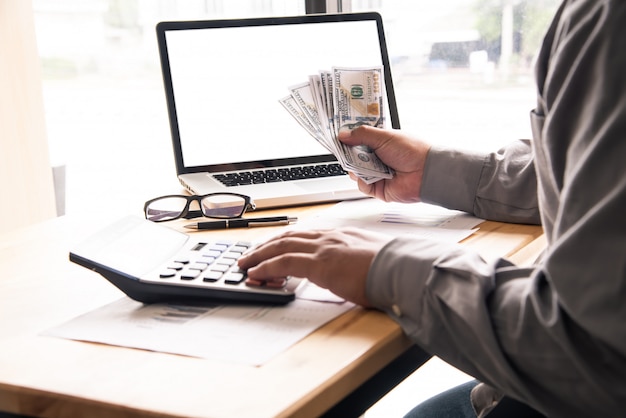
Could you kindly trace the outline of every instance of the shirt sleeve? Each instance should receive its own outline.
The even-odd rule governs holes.
[[[477,153],[463,152],[436,146],[432,147],[427,157],[421,192],[422,201],[439,205],[471,213],[480,218],[505,222],[539,224],[540,218],[537,197],[537,183],[534,165],[532,146],[530,140],[519,140],[494,153],[483,155]]]
[[[563,2],[561,21],[551,27],[554,41],[544,50],[545,78],[538,81],[541,99],[535,114],[535,133],[540,138],[537,188],[548,246],[541,263],[528,269],[517,266],[502,258],[488,263],[469,249],[459,245],[401,236],[388,243],[374,259],[367,280],[367,297],[373,305],[388,313],[418,345],[484,382],[550,416],[621,416],[626,402],[626,326],[626,174],[626,93],[626,2],[607,0],[580,0]],[[533,206],[527,190],[509,175],[526,171],[530,166],[525,156],[529,150],[523,141],[496,154],[480,156],[435,149],[427,161],[424,199],[493,219],[508,220],[537,219],[523,214]],[[509,182],[513,194],[496,186],[500,181]],[[524,202],[516,203],[516,192]],[[509,219],[509,209],[516,215]]]

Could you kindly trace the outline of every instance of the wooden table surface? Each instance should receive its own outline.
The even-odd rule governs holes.
[[[381,312],[356,308],[327,324],[261,367],[254,367],[100,344],[67,340],[39,335],[44,331],[120,298],[124,295],[100,276],[68,261],[68,252],[72,245],[106,224],[63,217],[0,235],[0,410],[32,416],[59,417],[317,417],[412,346],[398,325]],[[520,264],[530,264],[544,247],[541,227],[484,222],[476,233],[463,242],[489,259],[505,255]],[[252,241],[273,231],[280,232],[280,226],[223,231],[217,233]],[[306,219],[330,205],[264,211],[263,215],[286,214]]]

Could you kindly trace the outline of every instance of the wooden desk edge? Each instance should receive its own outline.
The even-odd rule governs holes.
[[[366,380],[405,351],[412,344],[397,325],[387,317],[386,336],[365,351],[359,354],[356,359],[342,369],[338,369],[334,376],[285,409],[279,416],[316,416],[324,412],[354,390],[362,381]],[[106,402],[50,391],[43,388],[20,387],[0,382],[0,408],[9,412],[45,416],[68,416],[68,412],[82,414],[95,411],[100,416],[161,416],[178,417],[178,414],[159,413],[112,402]],[[518,233],[523,237],[505,255],[514,261],[527,263],[537,256],[543,249],[545,242],[540,228],[535,226],[515,225],[486,222],[480,226],[481,230],[465,241],[471,247],[483,248],[493,243],[492,233],[514,234]],[[313,337],[332,330],[330,324],[312,334]],[[13,239],[18,239],[23,242],[21,234],[8,234]],[[368,311],[364,311],[362,318],[368,316]],[[371,314],[385,315],[372,310]],[[34,234],[24,234],[29,238]],[[306,338],[302,344],[308,344]]]

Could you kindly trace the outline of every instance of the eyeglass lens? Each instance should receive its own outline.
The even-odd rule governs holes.
[[[225,194],[208,195],[200,200],[200,208],[204,216],[214,218],[233,218],[240,217],[244,212],[246,208],[246,199],[240,196]],[[145,212],[148,220],[158,222],[176,219],[182,216],[188,201],[188,199],[182,196],[171,196],[155,200],[148,205]]]
[[[204,197],[201,201],[201,210],[205,216],[215,218],[233,218],[241,216],[245,210],[246,202],[244,198],[235,195],[219,194]]]
[[[187,203],[187,199],[183,197],[166,197],[154,201],[150,203],[145,212],[148,220],[157,222],[160,221],[166,221],[176,219],[181,216],[181,215],[184,210]]]

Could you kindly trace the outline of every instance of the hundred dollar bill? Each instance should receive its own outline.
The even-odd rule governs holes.
[[[332,71],[324,71],[320,73],[322,90],[324,94],[325,106],[325,112],[327,117],[329,133],[331,137],[336,136],[336,131],[334,116],[334,104],[332,82]]]
[[[311,87],[309,82],[305,82],[294,86],[289,87],[290,94],[296,101],[314,126],[321,128],[321,124],[314,98],[312,92]]]
[[[327,109],[328,109],[326,98],[326,93],[322,85],[322,80],[320,74],[309,76],[309,83],[314,102],[318,113],[318,117],[321,127],[322,133],[328,145],[328,148],[334,150],[332,151],[335,156],[338,152],[335,146],[335,142],[332,136],[335,129],[331,129],[332,123],[331,119],[328,115]]]
[[[329,146],[326,139],[318,128],[312,124],[298,104],[293,96],[289,95],[279,100],[280,103],[303,128],[314,138],[333,154],[337,150],[329,148]]]
[[[343,129],[351,129],[364,124],[381,128],[385,126],[384,109],[384,87],[382,67],[362,68],[345,68],[335,67],[332,71],[332,82],[335,131],[335,145],[339,151],[338,157],[343,161],[349,170],[374,179],[393,177],[393,171],[377,157],[373,150],[366,146],[347,146],[336,139],[339,131]]]
[[[326,148],[335,154],[334,144],[331,138],[327,136],[328,130],[324,129],[322,120],[326,118],[324,116],[320,117],[316,100],[314,96],[312,87],[310,82],[307,82],[289,87],[291,95],[298,105],[302,112],[316,131],[316,135],[315,136],[318,141],[323,142]]]
[[[360,68],[335,67],[330,71],[321,71],[316,75],[310,75],[307,82],[289,87],[290,95],[280,99],[280,103],[304,129],[336,157],[345,170],[355,173],[359,178],[369,184],[384,178],[391,178],[394,172],[380,161],[373,150],[365,146],[346,146],[338,140],[339,129],[351,129],[364,124],[384,128],[386,111],[384,104],[385,97],[382,67]]]

